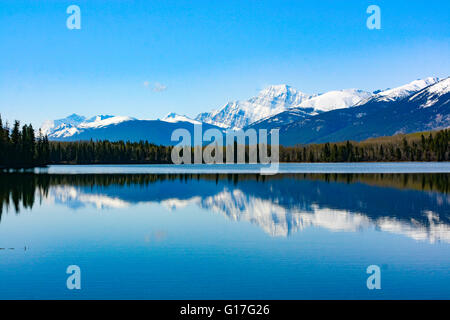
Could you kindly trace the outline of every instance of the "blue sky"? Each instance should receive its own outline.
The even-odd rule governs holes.
[[[64,117],[74,112],[88,116],[99,114],[129,115],[141,118],[158,118],[172,111],[194,117],[199,112],[218,108],[230,100],[250,98],[266,85],[285,83],[307,93],[319,93],[334,89],[359,88],[371,91],[401,85],[412,80],[429,76],[446,77],[450,75],[450,1],[337,1],[264,1],[231,0],[185,1],[86,1],[2,0],[0,4],[0,114],[9,120],[18,119],[38,125],[44,120]],[[81,30],[69,30],[66,26],[66,8],[73,3],[81,8]],[[381,30],[370,30],[366,28],[367,6],[377,4],[381,10]],[[166,90],[152,90],[156,83]]]

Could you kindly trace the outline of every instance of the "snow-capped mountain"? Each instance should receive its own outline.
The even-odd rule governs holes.
[[[47,121],[42,125],[41,129],[43,133],[49,136],[49,138],[67,138],[73,136],[82,132],[88,129],[102,128],[107,126],[116,125],[120,123],[128,121],[135,120],[135,118],[124,116],[100,115],[95,116],[88,119],[89,118],[75,114],[73,114],[65,118],[52,121]]]
[[[334,91],[330,91],[310,98],[305,100],[297,106],[269,117],[264,118],[249,125],[248,128],[259,129],[276,129],[288,124],[300,121],[317,115],[321,113],[333,110],[348,108],[354,106],[363,101],[371,97],[371,93],[362,90],[354,89],[343,89],[345,90]]]
[[[115,125],[129,121],[140,121],[135,118],[127,116],[99,115],[88,118],[77,114],[73,114],[65,118],[51,121],[49,120],[44,122],[41,128],[43,135],[47,134],[52,139],[61,139],[70,138],[79,135],[87,130],[103,128]],[[165,118],[153,121],[160,121],[170,123],[187,122],[193,124],[201,124],[201,122],[192,119],[186,116],[173,113],[169,113]]]
[[[360,102],[357,104],[362,104],[366,103],[369,99],[379,101],[393,101],[401,99],[410,96],[415,93],[423,89],[440,81],[440,79],[436,77],[427,77],[427,78],[415,80],[407,84],[397,87],[389,89],[379,92],[372,97],[366,100]]]
[[[420,80],[416,80],[402,86],[377,92],[376,94],[370,93],[362,90],[352,89],[348,89],[336,91],[332,91],[319,95],[313,97],[304,101],[298,106],[273,116],[262,119],[251,124],[248,128],[260,129],[275,129],[292,124],[302,125],[303,121],[323,113],[339,109],[353,108],[358,106],[396,101],[408,97],[429,86],[437,83],[440,80],[437,78],[430,77]]]
[[[376,97],[369,99],[365,102],[351,108],[335,110],[322,113],[314,117],[304,118],[280,127],[280,140],[283,145],[289,145],[313,143],[334,142],[349,140],[361,141],[370,138],[395,135],[395,134],[444,129],[450,127],[450,78],[446,78],[411,94],[402,98],[392,99],[392,96],[387,99]]]
[[[94,128],[99,128],[111,125],[113,125],[127,121],[136,120],[135,118],[124,116],[98,115],[100,116],[95,116],[91,118],[86,121],[79,124],[78,127],[79,129]]]
[[[184,115],[180,115],[175,113],[170,113],[163,118],[159,120],[172,123],[183,122],[188,122],[194,124],[201,124],[201,122],[190,118]]]
[[[278,129],[288,124],[301,121],[301,120],[309,118],[317,114],[313,108],[303,108],[305,109],[297,108],[293,108],[286,111],[280,113],[273,116],[262,119],[251,124],[244,129],[253,129],[257,130],[261,129],[265,129],[269,131],[272,129]]]
[[[340,141],[347,139],[357,140],[384,135],[445,128],[450,126],[450,105],[448,101],[449,85],[449,77],[441,81],[437,78],[430,77],[421,80],[417,80],[402,86],[372,94],[358,89],[350,89],[331,91],[317,95],[308,95],[287,85],[274,85],[261,90],[257,96],[248,100],[230,102],[217,111],[201,113],[194,119],[174,113],[170,113],[162,119],[152,120],[140,120],[127,116],[100,115],[89,118],[75,114],[62,119],[47,121],[41,126],[42,132],[54,140],[84,140],[91,139],[128,140],[132,141],[147,140],[152,143],[173,145],[170,139],[172,131],[178,128],[193,130],[194,125],[203,124],[205,130],[209,128],[218,128],[222,130],[243,128],[266,129],[280,128],[280,138],[282,143],[287,144]]]
[[[301,103],[298,108],[302,109],[309,108],[313,108],[316,112],[320,111],[325,112],[337,109],[341,109],[350,107],[355,105],[361,101],[365,100],[372,96],[372,94],[368,92],[362,90],[354,89],[343,89],[345,90],[331,91],[327,92],[311,98]]]
[[[260,121],[285,112],[289,112],[294,109],[300,110],[294,111],[302,114],[306,113],[311,116],[324,112],[337,109],[350,107],[372,96],[371,93],[355,89],[348,89],[328,92],[318,95],[308,95],[285,84],[270,86],[264,89],[255,97],[245,101],[236,101],[228,103],[220,109],[209,113],[208,112],[199,114],[196,119],[203,122],[213,124],[225,128],[237,129],[242,128]]]
[[[71,115],[65,118],[56,120],[48,120],[43,123],[41,127],[42,133],[45,135],[50,135],[54,132],[65,127],[74,126],[76,126],[86,120],[86,117],[78,115],[74,113],[74,114]]]
[[[433,85],[426,88],[418,93],[411,96],[408,100],[411,102],[417,101],[424,100],[420,107],[427,108],[432,106],[439,101],[440,98],[450,92],[450,78],[447,78]],[[445,103],[446,105],[450,102],[448,99]]]
[[[230,102],[226,104],[221,108],[215,111],[202,113],[197,116],[196,120],[215,125],[224,128],[229,128],[233,129],[242,128],[256,121],[279,113],[285,111],[290,108],[297,106],[302,102],[312,97],[287,85],[283,85],[270,86],[260,91],[258,95],[248,100]]]
[[[198,121],[174,113],[170,113],[164,119],[150,120],[140,120],[135,118],[123,116],[95,116],[89,119],[83,116],[76,115],[72,115],[66,118],[53,121],[44,122],[43,129],[51,140],[68,141],[108,140],[113,141],[131,141],[135,142],[143,140],[159,145],[173,145],[179,142],[171,140],[172,134],[176,129],[184,129],[190,132],[193,138],[194,126],[201,123]],[[214,129],[221,129],[215,126],[208,124],[203,124],[203,130]]]

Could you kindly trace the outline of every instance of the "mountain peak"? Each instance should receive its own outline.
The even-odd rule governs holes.
[[[285,111],[298,105],[303,101],[311,97],[285,84],[269,86],[260,91],[257,96],[243,101],[237,101],[229,102],[219,109],[211,112],[200,113],[196,118],[197,120],[224,128],[228,128],[235,129],[242,128],[254,122],[272,115]]]
[[[356,89],[344,89],[342,90],[335,90],[324,93],[311,98],[303,102],[298,106],[301,108],[313,108],[317,112],[325,112],[337,109],[341,109],[350,107],[354,106],[360,102],[369,98],[373,95],[368,92],[362,90]]]
[[[280,84],[276,85],[271,85],[266,87],[260,91],[257,97],[253,98],[254,101],[259,98],[266,99],[272,99],[283,100],[292,105],[300,103],[302,101],[311,97],[311,95],[306,94],[286,84]]]
[[[68,127],[76,126],[85,121],[86,121],[86,117],[74,113],[64,118],[60,119],[52,121],[53,120],[48,120],[43,123],[41,127],[42,133],[45,135],[50,135],[55,129],[63,126]]]
[[[450,77],[442,80],[436,83],[426,87],[420,91],[413,95],[407,100],[412,101],[423,99],[425,100],[421,103],[421,108],[427,108],[435,104],[440,98],[442,96],[450,93]],[[448,99],[446,103],[448,103]]]
[[[379,92],[376,96],[377,100],[382,100],[391,101],[407,97],[408,96],[423,89],[424,88],[439,82],[439,78],[435,77],[429,77],[422,79],[418,79],[404,85],[390,89]]]
[[[85,129],[90,128],[99,128],[120,123],[126,121],[135,120],[134,118],[125,116],[101,115],[94,116],[89,118],[74,113],[65,118],[54,120],[48,120],[43,123],[41,127],[42,133],[54,138],[58,138],[71,136]]]
[[[100,121],[115,117],[114,115],[98,115],[94,116],[86,120],[87,122],[91,122]]]
[[[160,120],[162,121],[174,123],[179,122],[187,122],[195,124],[201,124],[201,122],[195,120],[188,117],[184,115],[180,115],[176,113],[172,112],[168,114],[163,118]]]
[[[416,80],[402,86],[373,93],[357,89],[346,89],[329,91],[321,94],[307,95],[286,84],[278,84],[265,87],[255,96],[246,100],[229,102],[219,109],[211,112],[205,112],[198,115],[195,120],[185,115],[181,115],[174,112],[169,113],[163,118],[149,124],[157,126],[159,129],[165,127],[173,127],[175,123],[179,125],[198,124],[204,123],[227,129],[239,129],[254,125],[260,128],[280,128],[287,125],[294,125],[303,126],[320,118],[315,118],[321,114],[333,110],[366,105],[371,108],[378,103],[383,106],[387,103],[392,104],[399,102],[397,106],[401,107],[410,103],[415,109],[433,110],[442,105],[446,107],[450,106],[447,95],[450,90],[450,77],[440,81],[435,77],[428,77]],[[131,122],[122,126],[116,126],[125,121],[137,120],[130,117],[107,115],[99,115],[89,118],[74,113],[65,118],[52,121],[46,121],[41,128],[44,134],[48,134],[50,138],[64,139],[83,134],[90,130],[111,127],[125,127],[129,128],[143,125],[139,121]],[[431,116],[429,123],[439,123],[435,127],[441,127],[447,124],[449,120],[448,111]],[[358,123],[365,121],[363,111],[357,118]],[[432,126],[426,126],[422,128],[435,128]],[[341,113],[353,112],[349,110]],[[319,130],[320,124],[315,130]],[[404,131],[408,129],[400,128]]]
[[[174,117],[178,116],[178,114],[174,112],[170,112],[172,113],[168,113],[164,119],[169,118],[176,118]]]
[[[86,117],[77,114],[75,113],[72,114],[66,117],[66,119],[83,119]]]
[[[294,89],[290,86],[286,84],[280,84],[276,85],[270,85],[262,89],[259,93],[259,95],[272,95],[274,96],[286,93],[290,91],[296,92],[297,90]]]

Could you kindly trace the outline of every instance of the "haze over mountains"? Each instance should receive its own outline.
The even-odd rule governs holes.
[[[67,141],[99,139],[140,141],[145,140],[157,144],[171,145],[177,143],[170,140],[171,134],[176,128],[184,128],[193,132],[194,125],[203,124],[203,130],[214,128],[224,131],[244,128],[265,129],[280,129],[280,142],[285,145],[350,140],[360,141],[372,137],[446,128],[450,126],[450,97],[449,92],[450,78],[442,79],[429,77],[394,88],[372,93],[356,89],[337,90],[315,95],[306,94],[287,85],[274,85],[261,90],[257,96],[243,101],[233,101],[214,111],[200,113],[195,119],[172,113],[161,119],[151,120],[141,120],[127,116],[102,115],[89,118],[73,114],[66,118],[52,121],[46,121],[42,126],[43,131],[50,139]]]

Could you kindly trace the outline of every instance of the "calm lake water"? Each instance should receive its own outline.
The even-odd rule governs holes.
[[[281,171],[295,172],[267,176],[251,173],[200,174],[194,170],[178,174],[179,167],[153,166],[57,166],[36,173],[7,173],[0,176],[0,299],[24,298],[39,299],[57,298],[68,299],[92,298],[97,299],[433,299],[450,299],[450,172],[448,163],[418,164],[405,164],[348,164],[323,166],[287,165]],[[81,267],[81,290],[68,290],[66,269],[70,264]],[[381,290],[368,290],[366,267],[377,264],[381,270]],[[294,173],[303,170],[326,170],[339,172],[354,169],[355,173]],[[409,173],[381,173],[377,170]]]
[[[46,168],[35,169],[35,173],[62,174],[88,174],[107,173],[114,174],[118,173],[127,174],[150,174],[173,173],[234,173],[238,174],[245,173],[260,173],[262,169],[269,169],[269,165],[251,164],[223,164],[221,165],[193,164],[191,165],[57,165]],[[278,169],[278,173],[446,173],[450,172],[450,162],[402,162],[400,163],[280,163]]]

